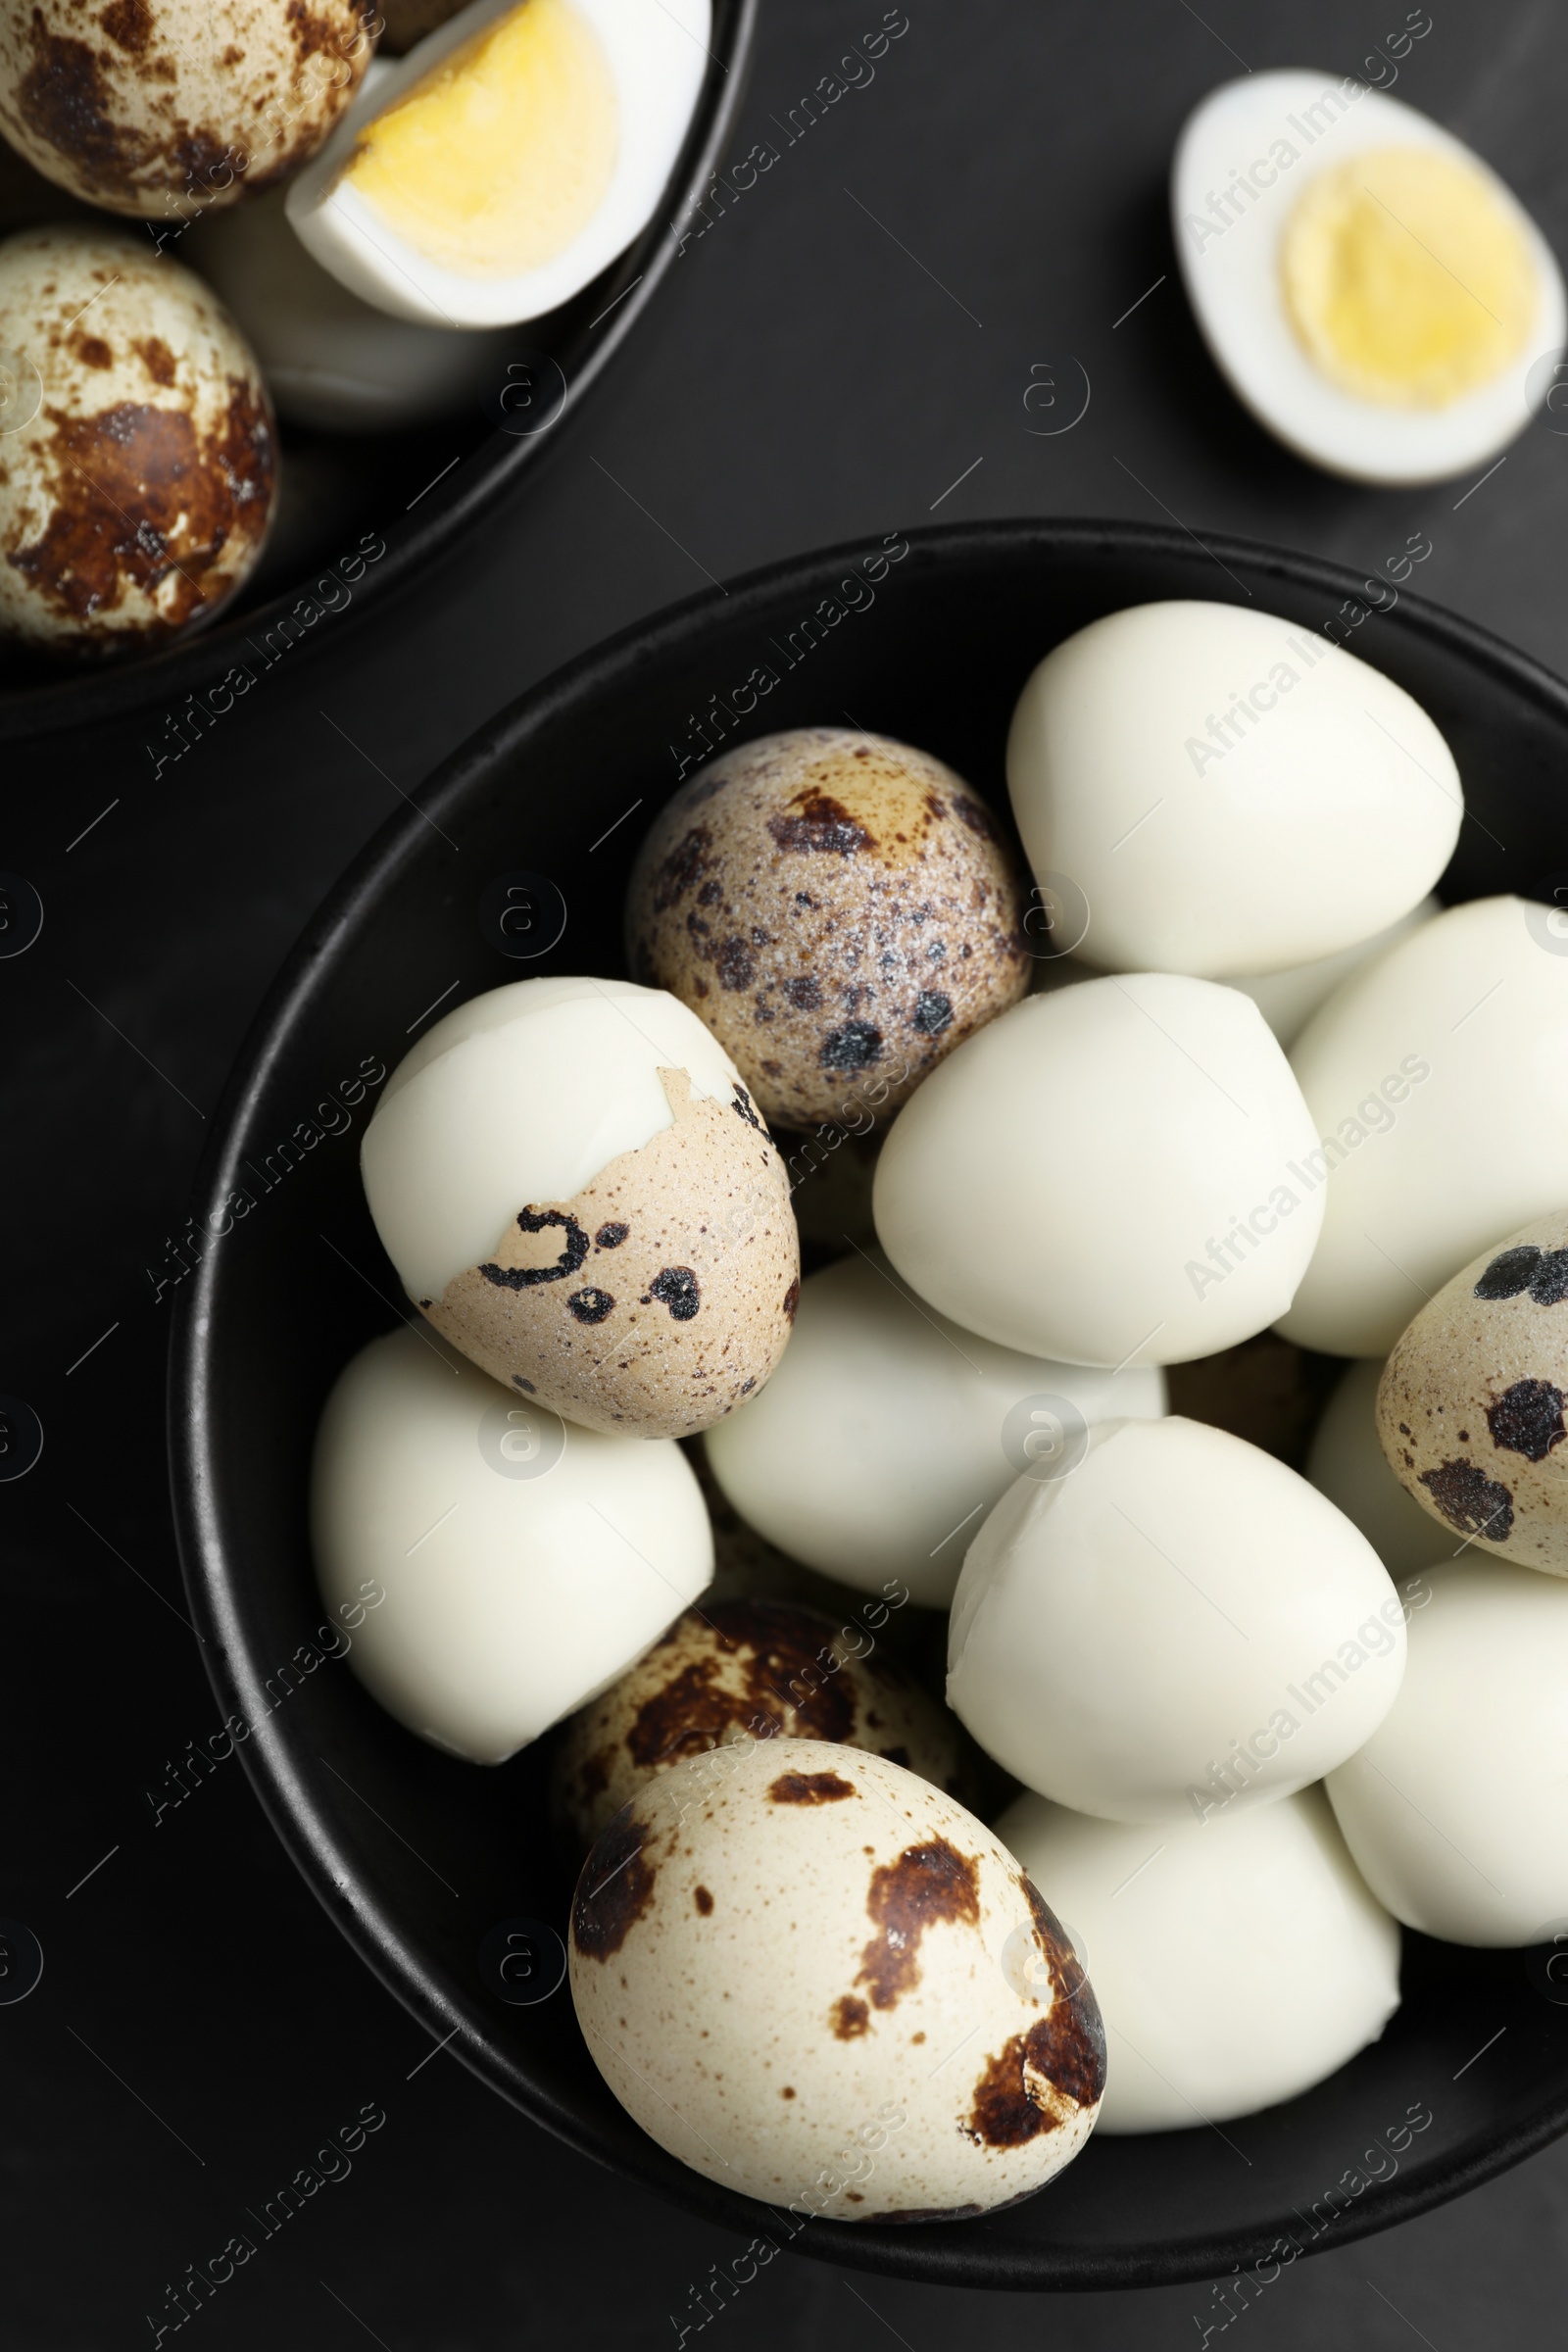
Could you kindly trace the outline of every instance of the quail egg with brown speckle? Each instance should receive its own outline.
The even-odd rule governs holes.
[[[661,2146],[707,2178],[738,2192],[821,2218],[907,2223],[971,2218],[1027,2197],[1061,2170],[1088,2140],[1105,2085],[1103,2030],[1092,1990],[1054,1916],[997,1838],[949,1796],[897,1765],[831,1742],[757,1742],[691,1758],[655,1778],[608,1826],[583,1865],[573,1904],[569,1963],[573,2001],[592,2056],[618,2100]]]
[[[880,736],[816,726],[763,738],[721,754],[679,788],[646,835],[630,884],[626,920],[630,967],[639,979],[669,990],[697,1011],[731,1054],[769,1120],[803,1130],[844,1120],[858,1133],[904,1102],[951,1049],[1025,994],[1031,963],[1022,935],[1020,872],[995,813],[956,773],[929,755]]]

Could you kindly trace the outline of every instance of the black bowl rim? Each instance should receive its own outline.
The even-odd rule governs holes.
[[[730,0],[725,20],[714,10],[712,64],[705,75],[685,141],[654,217],[634,243],[585,291],[594,293],[606,327],[602,338],[586,342],[595,327],[572,329],[582,362],[568,378],[562,409],[543,432],[514,438],[498,429],[413,502],[421,513],[376,525],[387,551],[361,579],[344,617],[352,620],[368,607],[381,608],[495,511],[498,498],[511,493],[532,461],[555,444],[656,293],[680,248],[671,224],[684,220],[713,174],[737,122],[749,77],[761,0]],[[212,624],[150,654],[102,669],[72,669],[51,680],[0,691],[0,742],[16,742],[121,720],[219,681],[251,635],[264,636],[293,611],[324,567],[320,564],[260,607],[217,615]],[[536,322],[523,321],[517,331],[524,338]]]
[[[243,1654],[209,1473],[211,1333],[220,1253],[211,1252],[176,1296],[170,1345],[168,1410],[172,1505],[184,1587],[220,1708],[243,1714],[256,1727],[243,1748],[245,1770],[273,1829],[326,1911],[382,1984],[481,2081],[568,2146],[702,2217],[755,2230],[770,2210],[700,2179],[642,2176],[598,2145],[574,2113],[531,2082],[504,2050],[478,2005],[428,1980],[391,1916],[314,1806],[270,1717],[259,1667]],[[191,1202],[224,1198],[234,1178],[232,1130],[266,1079],[314,985],[365,897],[389,886],[399,866],[423,847],[426,827],[536,729],[628,669],[652,663],[721,616],[733,623],[785,591],[807,593],[864,551],[858,539],[774,563],[667,608],[587,650],[493,715],[434,770],[419,807],[392,814],[355,858],[300,936],[252,1023],[212,1121]],[[802,2250],[844,2267],[883,2271],[928,2283],[1035,2291],[1108,2290],[1214,2278],[1270,2249],[1220,2233],[1197,2234],[1133,2261],[1119,2248],[1054,2257],[1052,2278],[998,2251],[967,2247],[944,2230],[901,2231],[897,2263],[847,2228],[803,2234]],[[906,534],[915,567],[1035,552],[1186,556],[1195,543],[1221,564],[1346,601],[1366,584],[1341,564],[1243,539],[1113,519],[1019,518],[920,527]],[[1469,2192],[1568,2132],[1568,2088],[1499,2133],[1473,2134],[1440,2171],[1398,2183],[1341,2217],[1329,2241],[1338,2248]],[[1568,726],[1568,682],[1475,622],[1401,591],[1405,618]]]

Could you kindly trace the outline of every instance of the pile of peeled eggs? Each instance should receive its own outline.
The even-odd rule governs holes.
[[[0,0],[0,222],[25,222],[0,246],[0,631],[55,654],[99,656],[142,651],[213,618],[255,570],[277,506],[277,418],[334,432],[381,431],[502,401],[513,327],[570,302],[642,233],[658,208],[685,141],[708,66],[711,0]]]
[[[1512,898],[1438,905],[1465,808],[1445,735],[1406,691],[1321,635],[1250,609],[1170,602],[1110,612],[1052,649],[1021,689],[1006,749],[1009,819],[929,752],[849,728],[804,728],[726,749],[679,787],[640,845],[627,892],[627,977],[541,977],[482,994],[435,1023],[394,1072],[363,1141],[363,1182],[384,1249],[416,1313],[347,1366],[323,1410],[314,1477],[315,1556],[329,1606],[376,1591],[351,1657],[368,1690],[412,1733],[474,1763],[499,1763],[547,1734],[556,1827],[582,1860],[569,1925],[569,1983],[588,2048],[618,2100],[666,2151],[744,2194],[847,2220],[938,2220],[990,2211],[1039,2189],[1089,2137],[1221,2123],[1303,2093],[1380,2036],[1399,2002],[1400,1926],[1464,1945],[1529,1946],[1568,1916],[1568,968],[1547,907]]]

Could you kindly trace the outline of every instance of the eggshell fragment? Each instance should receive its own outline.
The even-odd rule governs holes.
[[[1087,1365],[1168,1364],[1217,1352],[1266,1327],[1285,1311],[1307,1265],[1323,1214],[1322,1192],[1310,1193],[1294,1165],[1315,1139],[1298,1087],[1256,1006],[1236,991],[1183,976],[1137,973],[1092,981],[1025,1001],[956,1050],[900,1115],[882,1151],[873,1195],[878,1238],[897,1271],[933,1306],[1003,1347]]]
[[[581,1847],[587,1846],[654,1773],[681,1760],[736,1741],[824,1740],[885,1757],[959,1797],[967,1748],[957,1723],[858,1628],[854,1644],[845,1640],[835,1620],[786,1602],[709,1599],[679,1617],[641,1660],[571,1721],[554,1759],[552,1785],[556,1809]]]
[[[905,744],[852,730],[816,726],[762,738],[719,755],[676,791],[645,837],[627,894],[628,959],[635,974],[690,1004],[726,1047],[770,1121],[802,1129],[842,1121],[858,1133],[906,1100],[946,1054],[1025,992],[1031,963],[1019,928],[1023,894],[1015,858],[988,806],[945,763]]]
[[[1422,1574],[1426,1594],[1410,1617],[1408,1670],[1396,1705],[1363,1749],[1329,1777],[1328,1791],[1350,1853],[1377,1897],[1405,1925],[1446,1940],[1479,1946],[1523,1946],[1550,1939],[1568,1917],[1568,1592],[1556,1579],[1470,1553]]]
[[[1547,931],[1548,907],[1501,896],[1454,906],[1415,930],[1336,992],[1298,1038],[1291,1057],[1319,1139],[1303,1165],[1327,1202],[1320,1241],[1281,1330],[1299,1345],[1345,1355],[1387,1355],[1411,1316],[1473,1256],[1503,1235],[1560,1207],[1568,1163],[1568,962]]]
[[[349,1662],[374,1697],[413,1733],[473,1762],[498,1763],[618,1678],[710,1580],[712,1542],[697,1482],[678,1446],[574,1429],[501,1389],[414,1324],[369,1344],[339,1376],[319,1422],[313,1474],[312,1530],[318,1576],[326,1605],[363,1611]]]
[[[1384,1454],[1405,1494],[1447,1533],[1446,1550],[1466,1542],[1526,1566],[1568,1578],[1568,1455],[1557,1452],[1568,1433],[1568,1213],[1557,1211],[1482,1253],[1449,1282],[1409,1324],[1387,1362],[1377,1396],[1377,1428]]]
[[[1157,1830],[1094,1820],[1032,1794],[1019,1798],[1000,1819],[996,1832],[1035,1882],[1050,1886],[1081,1962],[1091,1970],[1105,2025],[1109,2079],[1098,2130],[1114,2134],[1184,2130],[1250,2114],[1305,2091],[1379,2037],[1399,2003],[1399,1932],[1353,1867],[1322,1789],[1313,1788],[1223,1822],[1161,1824]]]
[[[574,1902],[569,1959],[573,2002],[593,2058],[617,2098],[660,2145],[711,2180],[809,2218],[910,2222],[969,2218],[1026,2197],[1061,2170],[1088,2138],[1104,2086],[1103,2042],[1097,2005],[1052,1913],[997,1838],[950,1797],[896,1765],[827,1741],[761,1742],[690,1759],[658,1776],[608,1827],[583,1867]]]
[[[1060,1452],[1080,1445],[1089,1422],[1163,1411],[1165,1382],[1157,1369],[1134,1366],[1114,1374],[1022,1354],[965,1331],[912,1298],[878,1252],[856,1252],[804,1282],[790,1349],[765,1389],[705,1438],[706,1452],[722,1490],[743,1516],[790,1555],[867,1592],[897,1575],[921,1605],[947,1607],[977,1522],[1019,1474],[1032,1468],[1047,1476]]]
[[[1394,682],[1313,630],[1262,612],[1197,601],[1138,606],[1096,620],[1052,651],[1026,683],[1008,732],[1007,770],[1014,813],[1037,880],[1064,874],[1089,904],[1084,955],[1107,969],[1186,972],[1213,978],[1277,971],[1337,953],[1397,921],[1430,890],[1450,858],[1464,809],[1458,774],[1445,739],[1423,710]]]
[[[1395,1580],[1452,1556],[1463,1540],[1433,1519],[1407,1492],[1384,1454],[1377,1429],[1377,1391],[1383,1367],[1375,1358],[1348,1365],[1331,1396],[1314,1434],[1305,1468],[1309,1482],[1361,1531]]]
[[[1367,1541],[1312,1487],[1271,1456],[1221,1431],[1174,1416],[1095,1427],[1080,1468],[1052,1483],[1020,1478],[987,1518],[966,1556],[950,1624],[948,1700],[985,1750],[1030,1788],[1079,1811],[1139,1823],[1201,1820],[1284,1795],[1317,1779],[1363,1743],[1393,1705],[1404,1666],[1401,1602]]]

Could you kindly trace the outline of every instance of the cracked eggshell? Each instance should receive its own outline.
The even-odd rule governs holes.
[[[1105,2028],[1110,2077],[1098,2130],[1125,2133],[1182,2130],[1253,2113],[1309,2089],[1380,2036],[1399,2003],[1399,1931],[1357,1874],[1322,1790],[1312,1787],[1272,1805],[1216,1821],[1163,1824],[1156,1830],[1091,1819],[1033,1794],[1017,1799],[997,1823],[997,1834],[1036,1883],[1050,1886],[1082,1962],[1091,1970]]]
[[[1311,1193],[1292,1166],[1316,1139],[1288,1062],[1254,1004],[1235,990],[1181,975],[1135,973],[1090,981],[1025,1000],[956,1050],[899,1116],[878,1161],[873,1200],[878,1238],[895,1267],[931,1305],[1001,1346],[1082,1365],[1169,1364],[1219,1352],[1268,1326],[1288,1307],[1309,1260],[1323,1215],[1323,1193]]]
[[[275,503],[277,453],[271,409],[256,357],[217,298],[193,273],[117,232],[60,225],[24,231],[0,245],[0,358],[14,380],[16,404],[0,445],[0,629],[55,650],[89,655],[142,651],[214,617],[247,579],[262,554]]]
[[[395,1071],[363,1141],[362,1167],[372,1217],[408,1294],[432,1325],[492,1376],[582,1426],[658,1438],[692,1433],[719,1419],[767,1378],[787,1343],[799,1293],[799,1248],[783,1162],[726,1056],[696,1017],[669,996],[624,983],[560,978],[518,983],[457,1008]]]
[[[713,1548],[706,1509],[690,1466],[677,1446],[570,1428],[501,1389],[412,1324],[368,1345],[338,1377],[318,1428],[310,1510],[320,1594],[331,1611],[360,1611],[349,1662],[372,1695],[412,1733],[477,1763],[499,1763],[616,1679],[710,1582]]]
[[[842,1629],[833,1619],[790,1603],[757,1599],[707,1600],[678,1618],[646,1655],[567,1725],[553,1762],[552,1788],[556,1810],[581,1847],[587,1846],[656,1771],[725,1744],[762,1739],[826,1740],[883,1756],[956,1796],[971,1753],[957,1724],[904,1669],[873,1647],[858,1655],[843,1635],[856,1630],[862,1646],[870,1640],[862,1629]]]
[[[1347,1368],[1329,1399],[1312,1439],[1306,1464],[1307,1480],[1360,1530],[1396,1580],[1452,1556],[1459,1542],[1428,1514],[1402,1485],[1384,1454],[1377,1428],[1377,1393],[1383,1366],[1375,1359],[1363,1359]]]
[[[969,2218],[1031,2195],[1080,2151],[1097,2116],[1104,2082],[1103,2036],[1095,1999],[1053,1914],[995,1836],[947,1795],[896,1765],[830,1742],[721,1749],[662,1772],[607,1828],[585,1863],[574,1899],[569,1960],[573,2000],[592,2056],[618,2100],[660,2145],[704,2176],[744,2194],[833,2220],[912,2222]]]
[[[1299,1036],[1290,1057],[1316,1130],[1309,1168],[1326,1202],[1320,1241],[1280,1331],[1301,1347],[1344,1355],[1386,1356],[1414,1313],[1494,1238],[1549,1214],[1562,1205],[1568,1157],[1568,960],[1550,930],[1551,908],[1510,896],[1456,905],[1410,933],[1337,991]]]
[[[1113,1373],[1028,1355],[982,1339],[912,1300],[878,1252],[857,1252],[808,1277],[803,1285],[792,1347],[768,1386],[705,1439],[706,1455],[723,1492],[742,1516],[790,1555],[864,1591],[881,1591],[887,1578],[901,1577],[916,1603],[948,1607],[978,1514],[993,1505],[1033,1456],[1054,1443],[1076,1444],[1086,1423],[1110,1417],[1154,1416],[1165,1410],[1165,1380],[1156,1368],[1135,1366]]]
[[[966,1557],[950,1623],[948,1701],[984,1750],[1031,1788],[1076,1810],[1121,1821],[1166,1824],[1277,1799],[1317,1779],[1363,1744],[1394,1704],[1405,1661],[1402,1603],[1369,1544],[1334,1506],[1282,1462],[1225,1432],[1171,1415],[1160,1420],[1110,1422],[1091,1430],[1082,1464],[1056,1480],[1018,1479],[985,1521]]]
[[[93,205],[131,217],[168,218],[176,227],[208,207],[229,204],[293,173],[320,148],[353,96],[375,43],[376,13],[368,0],[223,0],[220,12],[207,0],[122,0],[91,12],[77,0],[15,0],[0,12],[0,131],[42,174]]]
[[[1485,1947],[1520,1947],[1550,1940],[1568,1915],[1568,1593],[1562,1582],[1504,1562],[1467,1555],[1422,1573],[1426,1595],[1410,1618],[1408,1669],[1395,1707],[1364,1748],[1330,1776],[1327,1789],[1353,1860],[1380,1901],[1407,1926],[1447,1941]]]
[[[955,772],[927,754],[877,735],[816,726],[763,738],[721,754],[676,791],[645,837],[628,890],[626,924],[630,968],[694,1007],[732,1056],[770,1121],[801,1130],[843,1121],[862,1133],[874,1114],[890,1113],[960,1041],[1025,994],[1031,963],[1021,932],[1022,879],[994,812]]]
[[[1428,1516],[1433,1542],[1450,1552],[1463,1541],[1527,1567],[1568,1578],[1568,1459],[1564,1408],[1568,1394],[1568,1212],[1558,1211],[1480,1254],[1420,1311],[1399,1339],[1383,1371],[1375,1410],[1383,1453],[1404,1492]]]

